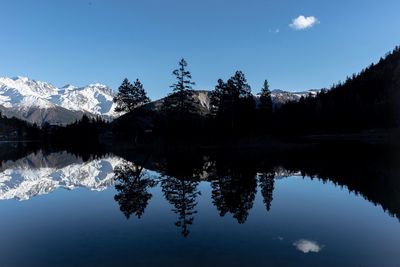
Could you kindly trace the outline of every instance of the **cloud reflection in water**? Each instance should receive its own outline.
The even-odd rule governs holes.
[[[304,253],[307,253],[312,252],[316,253],[320,252],[323,248],[324,247],[323,245],[319,245],[317,242],[309,240],[303,239],[302,239],[295,241],[292,245],[296,247],[296,249]]]

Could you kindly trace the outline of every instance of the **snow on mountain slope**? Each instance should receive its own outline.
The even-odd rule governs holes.
[[[51,101],[51,96],[58,93],[58,89],[48,83],[30,80],[25,77],[17,77],[12,79],[8,78],[0,78],[0,104],[7,108],[11,108],[16,106],[25,107],[30,107],[34,106],[44,108],[50,108],[55,106]]]
[[[48,83],[32,80],[25,77],[18,77],[14,78],[0,78],[0,111],[6,116],[10,117],[14,116],[40,125],[46,122],[53,124],[63,125],[74,122],[85,114],[92,116],[101,116],[105,119],[114,119],[121,114],[114,112],[115,106],[113,102],[113,91],[105,85],[99,84],[93,84],[83,87],[76,87],[72,85],[67,85],[61,88],[58,88]],[[271,95],[274,106],[278,106],[290,101],[299,101],[301,97],[316,96],[319,90],[312,90],[301,92],[291,92],[279,90],[272,90]],[[191,95],[200,114],[208,114],[210,110],[210,91],[202,90],[194,90]],[[164,99],[160,99],[144,105],[149,109],[160,110]],[[259,97],[255,96],[257,104]]]
[[[71,190],[80,187],[98,191],[103,190],[114,184],[114,175],[113,170],[115,166],[124,162],[123,159],[116,157],[108,157],[84,162],[70,154],[64,152],[45,155],[41,152],[35,154],[31,154],[24,158],[18,161],[5,163],[0,172],[0,200],[11,199],[26,200],[32,197],[49,193],[59,188],[63,188]]]
[[[30,80],[26,77],[18,76],[19,77],[11,78],[0,78],[0,83],[10,88],[14,88],[19,90],[22,95],[27,96],[31,95],[34,96],[41,97],[45,98],[55,94],[57,94],[58,90],[57,88],[50,84],[45,82]]]
[[[100,84],[92,84],[81,88],[77,88],[70,85],[61,88],[60,92],[61,92],[58,96],[56,103],[65,108],[70,110],[83,111],[93,114],[98,115],[104,115],[112,117],[118,116],[118,114],[114,112],[115,106],[113,102],[113,92],[107,86]]]
[[[272,100],[275,106],[276,105],[281,105],[292,101],[296,102],[300,100],[302,96],[303,97],[315,97],[318,93],[320,90],[313,89],[311,90],[299,92],[292,92],[275,89],[276,90],[272,90],[271,95]]]
[[[96,116],[102,116],[107,119],[116,117],[119,115],[114,112],[115,105],[113,102],[113,93],[111,89],[104,85],[100,84],[93,84],[79,88],[69,85],[59,88],[45,82],[31,80],[25,77],[17,77],[13,78],[0,78],[0,106],[9,110],[3,113],[37,123],[49,122],[57,124],[65,124],[75,120],[85,114]],[[53,114],[50,121],[47,119],[46,110]],[[70,111],[68,116],[62,116],[63,109]],[[42,114],[41,116],[30,116],[34,112]],[[57,112],[53,111],[49,111],[56,108]],[[40,112],[33,109],[40,109]]]

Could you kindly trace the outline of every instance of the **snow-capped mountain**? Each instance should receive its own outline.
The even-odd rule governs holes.
[[[117,113],[114,112],[113,93],[111,89],[104,85],[96,83],[98,84],[91,84],[87,86],[81,88],[77,88],[71,85],[68,85],[61,88],[58,94],[54,97],[52,99],[55,103],[69,110],[82,111],[97,115],[100,115],[112,117],[116,117]]]
[[[2,114],[8,117],[16,117],[40,125],[46,122],[51,124],[62,125],[68,124],[80,119],[85,114],[89,116],[100,116],[108,120],[114,119],[119,115],[114,111],[115,107],[115,103],[113,103],[113,91],[107,86],[100,84],[93,84],[83,87],[76,87],[72,85],[68,85],[58,88],[49,83],[33,80],[26,77],[17,77],[13,78],[0,78],[0,110]],[[312,90],[301,92],[291,92],[280,90],[273,90],[271,94],[274,105],[278,106],[290,101],[299,101],[301,97],[316,96],[319,90]],[[191,97],[197,105],[200,114],[208,114],[210,111],[210,91],[204,90],[194,90]],[[160,99],[145,105],[151,109],[159,110],[164,100]]]
[[[66,152],[52,153],[46,155],[39,151],[38,153],[29,155],[22,159],[16,161],[4,162],[0,170],[0,200],[13,199],[22,200],[26,200],[32,197],[49,193],[59,188],[63,188],[71,190],[77,188],[85,188],[98,191],[104,190],[114,184],[114,174],[113,170],[115,166],[126,162],[122,159],[117,157],[107,157],[100,159],[96,159],[86,162]]]
[[[101,116],[106,119],[111,119],[118,116],[114,111],[115,105],[113,102],[113,93],[111,89],[104,85],[100,84],[93,84],[83,87],[77,87],[70,85],[58,88],[49,83],[33,80],[26,77],[16,77],[14,78],[0,78],[0,109],[4,115],[10,117],[14,116],[18,118],[26,120],[33,123],[41,124],[47,122],[54,124],[67,124],[81,118],[84,113],[90,116]]]

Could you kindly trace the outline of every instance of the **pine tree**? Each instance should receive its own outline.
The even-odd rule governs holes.
[[[118,89],[118,93],[114,98],[113,100],[117,105],[115,109],[116,112],[122,112],[129,111],[130,109],[130,102],[131,104],[133,98],[132,91],[133,86],[132,85],[126,77]]]
[[[177,83],[174,84],[170,87],[173,88],[174,93],[175,92],[182,92],[186,90],[190,90],[192,89],[192,85],[195,85],[195,83],[191,81],[192,77],[190,71],[187,70],[187,65],[188,65],[185,59],[181,59],[179,63],[179,68],[173,71],[173,75],[175,75],[177,79]]]
[[[247,83],[245,76],[242,71],[236,71],[234,75],[225,83],[220,79],[214,90],[211,94],[211,110],[213,114],[217,116],[217,118],[222,123],[218,126],[229,129],[229,131],[241,130],[246,131],[250,126],[252,118],[252,113],[255,108],[255,102],[250,87]]]
[[[150,102],[150,98],[148,97],[143,85],[138,78],[136,80],[133,86],[134,88],[135,97],[136,101],[136,106],[142,105],[147,103]]]
[[[225,84],[222,79],[219,79],[217,84],[214,90],[211,94],[211,107],[214,113],[220,113],[231,112],[239,107],[239,103],[241,99],[248,99],[252,98],[251,90],[244,75],[242,71],[237,71]]]
[[[141,82],[137,78],[133,86],[129,81],[129,80],[125,78],[121,85],[118,89],[118,93],[114,99],[114,101],[117,105],[115,109],[116,112],[129,112],[133,110],[137,107],[144,104],[149,102],[151,100],[147,96],[144,88]]]
[[[186,70],[188,65],[185,59],[181,59],[178,64],[179,64],[179,68],[174,70],[173,74],[176,78],[177,82],[170,86],[173,90],[173,93],[168,97],[166,103],[165,101],[166,108],[180,113],[184,113],[191,112],[193,108],[193,103],[190,98],[190,90],[193,90],[192,85],[196,84],[191,80],[192,78],[190,71]]]
[[[269,85],[267,80],[266,79],[260,93],[260,109],[269,113],[270,112],[272,112],[272,103],[271,92],[269,88]]]
[[[251,89],[249,85],[248,86],[247,81],[243,72],[241,71],[236,71],[234,75],[227,82],[228,92],[235,98],[233,99],[243,98],[247,98],[252,97],[251,93]]]
[[[210,100],[210,104],[211,114],[213,115],[217,115],[221,113],[223,113],[223,107],[222,102],[226,93],[226,83],[221,79],[219,79],[215,88],[211,93]]]

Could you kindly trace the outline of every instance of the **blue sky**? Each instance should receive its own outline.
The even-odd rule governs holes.
[[[15,76],[20,75],[62,86],[68,83],[80,86],[95,82],[104,83],[116,89],[124,77],[131,79],[139,78],[144,84],[151,98],[158,98],[170,92],[169,85],[173,83],[172,71],[181,57],[187,59],[197,89],[213,89],[218,78],[227,79],[238,69],[244,71],[254,92],[259,91],[264,79],[268,79],[272,88],[299,90],[327,87],[377,60],[400,43],[400,0],[360,0],[350,1],[306,0],[302,1],[274,0],[145,0],[141,1],[103,0],[68,0],[63,1],[45,0],[2,0],[0,4],[1,13],[0,52],[0,76]],[[297,24],[292,21],[301,15],[305,17],[297,20]]]

